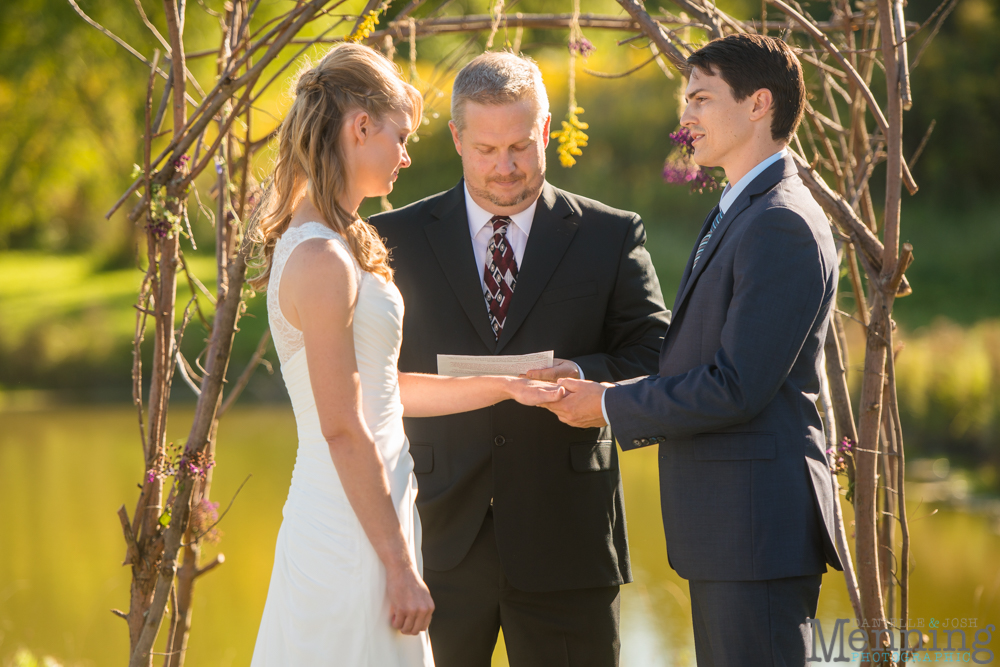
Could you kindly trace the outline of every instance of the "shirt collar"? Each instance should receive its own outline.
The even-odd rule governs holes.
[[[463,183],[467,215],[471,235],[474,237],[487,225],[494,214],[485,210],[474,201],[469,191],[467,184]],[[538,201],[537,197],[528,208],[519,213],[509,216],[514,224],[526,237],[529,235]]]
[[[720,201],[720,209],[723,214],[726,213],[746,187],[761,173],[767,168],[779,160],[783,159],[788,153],[787,147],[772,155],[759,163],[739,180],[734,184],[727,184]]]

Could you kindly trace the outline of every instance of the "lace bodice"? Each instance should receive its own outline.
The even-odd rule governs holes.
[[[290,228],[284,233],[275,246],[267,292],[267,308],[270,326],[276,349],[281,365],[287,363],[292,356],[304,347],[303,335],[301,331],[293,326],[284,316],[279,305],[279,288],[281,276],[288,259],[296,247],[303,241],[314,238],[331,239],[339,242],[351,252],[345,241],[337,232],[318,222],[308,222],[296,227]],[[358,270],[359,286],[363,277],[363,272],[355,265]]]
[[[399,397],[397,365],[402,337],[403,300],[395,284],[365,271],[354,261],[358,276],[358,289],[352,323],[356,360],[362,386],[363,409],[368,426],[373,432],[398,420],[401,429],[402,406]],[[279,288],[283,271],[295,248],[304,241],[313,238],[332,239],[349,248],[342,237],[325,225],[317,222],[309,222],[286,231],[275,247],[268,289],[267,307],[271,329],[286,385],[297,409],[314,408],[309,382],[301,383],[300,370],[307,374],[305,354],[299,355],[304,349],[303,334],[284,317],[279,305]]]

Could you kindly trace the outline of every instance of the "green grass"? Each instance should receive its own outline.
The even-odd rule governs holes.
[[[120,389],[129,387],[130,348],[136,324],[137,293],[144,274],[138,268],[101,271],[97,257],[89,255],[48,255],[34,250],[0,253],[0,385],[9,388],[84,389],[109,385]],[[214,289],[214,263],[211,257],[188,258],[192,272],[200,276],[210,291]],[[191,293],[182,273],[177,284],[178,323]],[[211,317],[211,304],[203,296],[201,302],[207,317]]]

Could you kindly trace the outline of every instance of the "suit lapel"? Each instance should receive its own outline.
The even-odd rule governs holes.
[[[796,173],[794,163],[789,155],[768,167],[750,182],[724,215],[708,243],[696,267],[686,272],[687,279],[675,304],[674,319],[683,306],[695,283],[711,259],[715,251],[719,246],[726,232],[745,209],[750,205],[752,197],[766,192],[788,175],[788,165],[791,164],[792,174]],[[698,244],[709,229],[705,226],[698,240]],[[693,263],[693,254],[689,264]],[[709,219],[714,222],[714,216]],[[708,220],[706,224],[712,224]]]
[[[697,237],[697,242],[693,247],[683,273],[673,307],[673,312],[677,312],[683,294],[686,294],[685,288],[691,275],[694,258],[701,240],[708,231],[719,210],[719,206],[717,204],[706,218],[700,231]]]
[[[578,213],[565,198],[558,193],[553,186],[546,182],[539,198],[523,258],[518,270],[517,281],[504,327],[496,346],[496,353],[500,353],[526,319],[566,252],[577,230],[578,222]]]
[[[490,351],[496,348],[496,339],[489,324],[488,315],[474,254],[465,204],[464,181],[460,181],[458,185],[445,195],[431,213],[437,219],[425,226],[425,232],[437,259],[453,291],[474,328]]]

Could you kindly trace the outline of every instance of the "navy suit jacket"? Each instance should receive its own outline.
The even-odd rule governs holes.
[[[771,579],[825,573],[827,564],[842,569],[834,544],[833,487],[825,453],[823,427],[816,405],[820,384],[822,352],[838,276],[838,262],[828,220],[800,180],[790,155],[763,170],[744,190],[723,217],[694,270],[692,251],[673,309],[673,319],[661,347],[658,374],[606,390],[605,404],[612,428],[623,450],[659,443],[662,512],[670,564],[683,578],[698,580],[736,581]],[[707,217],[698,240],[707,232],[719,208]]]

